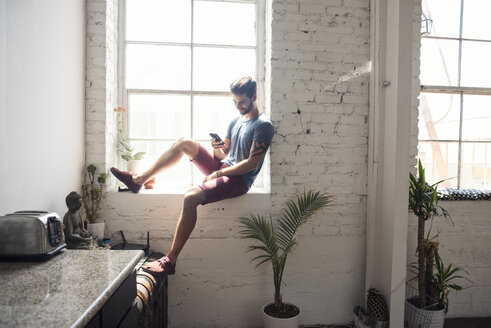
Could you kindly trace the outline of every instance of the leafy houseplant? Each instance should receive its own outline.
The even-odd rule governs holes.
[[[451,289],[458,291],[464,289],[453,280],[458,279],[464,279],[470,282],[470,280],[462,275],[461,276],[461,272],[468,274],[466,270],[460,267],[452,267],[452,264],[445,266],[437,250],[435,253],[435,264],[434,266],[436,271],[432,278],[431,285],[432,283],[432,289],[437,292],[436,298],[438,301],[439,305],[445,307],[445,313],[447,313],[449,308],[449,304],[448,295]]]
[[[424,326],[443,327],[445,316],[449,306],[448,295],[451,289],[462,290],[461,286],[455,283],[455,279],[463,278],[469,280],[459,274],[468,272],[459,267],[445,266],[438,252],[439,244],[437,240],[438,235],[430,238],[431,227],[425,238],[425,222],[428,220],[432,221],[435,216],[442,215],[449,218],[448,212],[438,204],[438,186],[443,180],[431,185],[426,182],[424,170],[420,161],[418,161],[418,178],[410,174],[409,201],[409,208],[418,218],[417,251],[418,259],[417,264],[411,265],[415,271],[418,282],[418,296],[406,300],[406,317],[409,328]]]
[[[134,147],[129,144],[126,140],[120,140],[119,143],[121,147],[117,148],[120,153],[122,158],[127,161],[136,160],[140,160],[144,158],[145,152],[141,152],[133,153],[134,151]]]
[[[86,217],[90,223],[95,223],[99,217],[99,212],[100,204],[103,194],[103,188],[105,187],[107,176],[105,173],[100,173],[96,178],[96,174],[97,168],[93,163],[87,166],[85,175],[84,176],[84,183],[82,186],[82,198],[85,211]]]
[[[134,147],[127,141],[123,131],[122,120],[122,112],[127,111],[122,107],[118,107],[113,110],[117,112],[117,118],[119,137],[119,144],[118,151],[120,154],[122,159],[126,161],[138,160],[142,160],[147,152],[140,152],[134,153]]]
[[[281,285],[287,257],[298,243],[294,237],[298,229],[310,220],[313,215],[324,208],[333,204],[333,197],[319,192],[305,192],[298,196],[296,200],[291,200],[287,203],[287,207],[282,210],[280,217],[274,225],[270,217],[269,222],[259,215],[250,214],[250,218],[240,218],[240,222],[243,228],[240,232],[242,238],[252,239],[260,243],[256,245],[249,246],[247,251],[259,251],[262,253],[254,258],[250,261],[258,261],[256,268],[267,261],[271,262],[273,268],[274,294],[274,304],[269,305],[265,310],[270,315],[274,317],[288,318],[296,315],[300,311],[296,307],[283,303],[281,293]]]
[[[417,306],[420,308],[425,308],[427,304],[428,291],[431,289],[431,281],[433,274],[434,261],[436,252],[438,248],[438,243],[429,237],[431,230],[430,228],[425,239],[425,222],[432,219],[436,216],[442,215],[448,217],[448,213],[445,209],[438,205],[438,194],[437,190],[438,186],[443,180],[431,185],[427,184],[425,177],[425,172],[419,159],[418,164],[418,176],[417,178],[410,172],[409,200],[409,209],[418,217],[417,236],[417,245],[418,263],[417,267],[418,289],[418,302]]]

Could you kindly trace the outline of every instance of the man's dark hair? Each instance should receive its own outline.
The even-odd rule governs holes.
[[[230,89],[232,93],[236,95],[240,95],[245,94],[248,98],[252,98],[256,92],[256,82],[249,76],[245,76],[235,81],[230,85]]]

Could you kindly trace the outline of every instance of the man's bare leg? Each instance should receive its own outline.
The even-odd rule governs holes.
[[[179,161],[185,153],[190,159],[194,159],[197,155],[199,150],[199,144],[193,140],[181,138],[174,143],[168,150],[164,152],[154,164],[144,172],[140,174],[133,177],[134,182],[141,185],[156,175],[160,172],[174,165],[179,162]]]
[[[177,224],[172,245],[167,255],[171,261],[175,264],[180,253],[183,247],[189,238],[195,226],[197,219],[197,207],[204,202],[206,198],[203,190],[199,187],[195,187],[187,192],[185,196],[184,195],[183,205],[180,217]]]
[[[145,264],[142,268],[146,271],[153,273],[170,274],[174,274],[177,259],[182,249],[189,238],[195,226],[197,219],[197,207],[206,200],[204,191],[200,187],[195,187],[186,193],[183,201],[183,205],[180,218],[179,218],[175,232],[173,242],[170,250],[166,256],[156,261]]]

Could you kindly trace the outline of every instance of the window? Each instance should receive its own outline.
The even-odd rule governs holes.
[[[418,153],[426,169],[429,180],[434,182],[450,178],[442,186],[463,189],[485,189],[491,187],[491,66],[488,62],[491,57],[491,21],[488,14],[491,9],[491,2],[487,0],[423,0],[423,12],[433,20],[433,26],[429,35],[421,38],[421,85]]]
[[[128,109],[124,127],[128,138],[137,151],[146,151],[145,164],[153,162],[180,137],[191,138],[209,148],[209,132],[216,132],[224,139],[229,121],[238,115],[230,95],[230,83],[241,76],[250,75],[258,81],[258,105],[264,104],[261,98],[264,78],[262,56],[262,23],[263,19],[260,1],[247,0],[235,1],[185,0],[122,0],[120,18],[120,91],[122,104]],[[176,166],[164,172],[157,179],[157,186],[161,180],[166,187],[178,188],[201,184],[203,176],[185,156]],[[254,186],[263,187],[261,173]]]

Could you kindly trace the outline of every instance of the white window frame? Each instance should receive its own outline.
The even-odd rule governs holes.
[[[474,41],[486,43],[490,43],[491,40],[462,38],[462,33],[463,29],[462,26],[464,5],[464,0],[461,0],[460,15],[460,25],[459,36],[458,38],[452,37],[426,36],[422,36],[422,38],[442,40],[453,40],[459,42],[458,67],[458,77],[457,86],[425,85],[420,85],[420,92],[424,93],[457,94],[461,95],[459,107],[460,113],[459,132],[459,136],[458,140],[432,139],[431,138],[423,139],[422,140],[418,134],[418,144],[426,142],[458,143],[457,185],[457,189],[461,189],[462,163],[462,145],[465,143],[482,143],[491,145],[491,141],[470,141],[462,140],[463,112],[464,112],[463,95],[482,95],[491,96],[491,88],[483,87],[464,87],[460,86],[462,69],[461,65],[462,59],[462,45],[463,41]]]
[[[205,47],[218,47],[213,44],[205,44],[193,43],[192,37],[190,43],[163,42],[131,41],[126,41],[125,33],[126,21],[125,23],[126,0],[119,0],[118,31],[118,103],[128,110],[123,115],[123,128],[125,136],[128,140],[145,140],[176,141],[172,139],[129,139],[129,122],[131,114],[131,110],[129,107],[128,97],[129,93],[136,94],[157,94],[161,95],[172,94],[193,95],[227,96],[231,97],[230,91],[193,91],[138,89],[127,89],[125,86],[125,54],[126,44],[170,45],[178,45],[191,46],[191,58],[190,62],[191,68],[191,87],[192,89],[193,67],[193,50],[194,46]],[[269,112],[266,106],[265,85],[265,0],[191,0],[191,33],[193,33],[193,9],[194,1],[226,2],[239,3],[252,3],[256,5],[256,46],[242,46],[222,45],[218,46],[222,48],[243,49],[256,49],[256,69],[257,95],[257,103],[260,111],[269,116]],[[257,193],[270,193],[270,157],[268,152],[265,157],[260,174],[263,184],[258,186],[252,185],[250,192]],[[193,97],[191,97],[191,132],[193,125]],[[196,185],[201,183],[200,177],[192,177],[192,184]],[[118,155],[118,164],[124,165],[124,161]],[[196,140],[203,142],[207,142],[210,140]],[[192,168],[189,173],[194,175]],[[161,190],[166,194],[167,190]],[[222,124],[227,125],[229,121]]]

